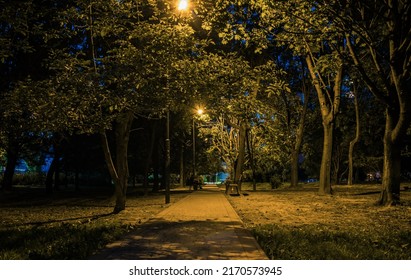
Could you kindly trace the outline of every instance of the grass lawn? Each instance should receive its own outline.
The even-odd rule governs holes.
[[[248,196],[230,197],[230,201],[247,226],[254,234],[263,249],[271,259],[289,259],[293,260],[328,259],[334,260],[339,259],[369,259],[373,260],[386,259],[402,259],[411,260],[411,190],[403,185],[401,194],[402,206],[386,207],[375,206],[379,193],[380,185],[333,186],[335,194],[331,196],[321,196],[317,194],[318,186],[314,184],[304,184],[301,189],[291,189],[283,188],[272,190],[265,186],[258,186],[254,193],[250,184],[244,184],[243,189]]]
[[[321,196],[317,194],[318,186],[314,184],[304,184],[301,189],[288,189],[284,187],[272,191],[268,185],[258,185],[254,192],[249,184],[244,184],[243,189],[247,196],[227,196],[246,225],[254,234],[263,249],[271,259],[402,259],[411,260],[411,191],[403,186],[401,194],[402,205],[393,207],[380,207],[373,205],[379,194],[379,185],[334,186],[334,196]],[[64,189],[50,196],[46,196],[43,189],[16,187],[14,192],[10,194],[0,193],[0,259],[85,259],[108,243],[113,241],[132,230],[167,207],[163,193],[150,194],[146,196],[132,190],[128,196],[126,210],[116,215],[111,214],[114,205],[109,192],[102,190],[83,190],[79,192]],[[172,190],[171,203],[173,203],[187,195],[187,191]]]
[[[114,203],[108,191],[95,189],[86,191],[76,192],[72,190],[64,190],[57,192],[51,196],[45,194],[43,188],[16,187],[11,194],[0,193],[0,259],[16,260],[35,259],[87,259],[92,253],[130,231],[165,208],[165,198],[163,193],[156,193],[144,196],[136,192],[131,192],[128,196],[126,210],[116,215],[112,214]],[[171,204],[189,194],[184,191],[172,191]]]

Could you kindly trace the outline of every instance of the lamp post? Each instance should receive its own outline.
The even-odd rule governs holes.
[[[166,152],[165,173],[165,203],[168,204],[170,203],[170,164],[171,160],[170,153],[170,118],[169,109],[168,109],[166,114],[166,135],[165,144]]]
[[[170,111],[171,110],[167,109],[166,124],[166,135],[165,144],[166,152],[165,173],[165,203],[168,204],[170,203],[170,164],[171,160],[170,151]],[[179,0],[177,5],[177,9],[180,11],[186,10],[188,7],[188,0]]]
[[[196,174],[196,143],[195,126],[195,116],[193,116],[192,128],[193,140],[193,177],[195,180]],[[204,110],[201,108],[197,108],[196,110],[196,114],[200,116],[204,113]]]

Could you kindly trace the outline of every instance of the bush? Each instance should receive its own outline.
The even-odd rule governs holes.
[[[276,189],[280,187],[282,183],[280,179],[276,176],[272,176],[270,179],[270,184],[272,189]]]
[[[13,176],[13,185],[37,185],[44,184],[45,180],[45,174],[39,173],[18,173]]]

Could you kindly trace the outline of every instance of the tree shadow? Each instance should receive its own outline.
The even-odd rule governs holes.
[[[113,216],[116,215],[112,212],[109,213],[94,215],[76,217],[61,219],[55,219],[44,221],[29,222],[17,224],[13,224],[13,225],[8,227],[6,225],[5,228],[13,228],[21,226],[41,226],[54,223],[61,223],[78,220],[83,221],[78,224],[87,223],[105,217]]]
[[[90,259],[99,260],[115,259],[130,260],[181,260],[208,259],[212,260],[243,259],[266,259],[266,257],[259,248],[254,238],[248,230],[244,229],[241,223],[229,221],[168,221],[161,219],[153,219],[142,225],[135,231],[118,241],[108,245],[105,249],[93,255]]]

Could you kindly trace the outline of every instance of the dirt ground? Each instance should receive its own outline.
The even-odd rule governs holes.
[[[301,189],[280,189],[274,190],[250,191],[251,187],[247,185],[243,187],[246,196],[230,196],[229,200],[248,228],[268,224],[276,224],[282,226],[298,227],[310,225],[333,231],[343,230],[376,233],[388,233],[398,230],[411,230],[411,189],[402,186],[401,196],[402,206],[384,207],[374,205],[380,194],[380,185],[357,185],[352,187],[338,186],[333,187],[335,194],[331,196],[318,196],[318,186],[311,184],[304,184]],[[411,247],[411,244],[403,244]]]

